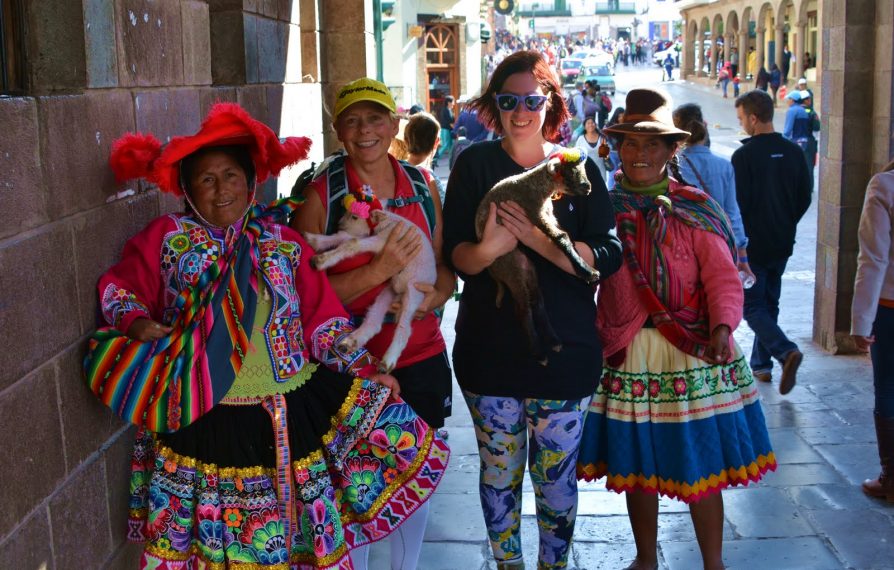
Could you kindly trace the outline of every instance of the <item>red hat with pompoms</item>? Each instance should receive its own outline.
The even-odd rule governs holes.
[[[182,159],[202,148],[210,146],[247,145],[255,170],[257,184],[261,183],[270,176],[277,176],[282,169],[306,158],[311,144],[310,138],[302,137],[289,137],[281,141],[269,127],[251,117],[242,107],[234,103],[217,103],[212,107],[196,135],[175,137],[164,146],[151,134],[129,133],[117,140],[112,147],[109,163],[119,182],[136,178],[142,178],[155,184],[163,191],[177,195],[183,195],[180,180],[180,163]]]

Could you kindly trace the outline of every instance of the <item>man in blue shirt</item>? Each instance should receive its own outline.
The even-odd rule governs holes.
[[[783,136],[798,145],[803,151],[808,167],[812,170],[814,157],[809,153],[815,145],[811,145],[811,139],[815,140],[813,136],[813,119],[810,112],[802,105],[806,91],[793,91],[785,97],[789,102],[789,107],[786,113]]]

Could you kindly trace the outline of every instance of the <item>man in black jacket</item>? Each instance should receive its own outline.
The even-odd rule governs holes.
[[[779,390],[786,395],[795,385],[797,370],[803,358],[798,346],[787,337],[777,324],[782,275],[793,249],[797,224],[810,205],[813,182],[812,174],[799,147],[775,131],[772,123],[774,108],[772,98],[763,90],[753,90],[738,97],[735,102],[738,119],[749,138],[731,155],[735,173],[737,198],[749,243],[747,247],[748,262],[755,276],[755,285],[745,290],[744,317],[756,335],[750,361],[755,378],[766,382],[770,381],[773,364],[771,357],[783,364]]]

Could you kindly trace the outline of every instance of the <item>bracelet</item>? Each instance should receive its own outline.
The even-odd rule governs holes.
[[[747,263],[748,261],[748,257],[746,256],[741,256],[738,258],[738,262],[741,263]]]

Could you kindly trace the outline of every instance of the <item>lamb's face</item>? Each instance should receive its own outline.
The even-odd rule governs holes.
[[[558,158],[551,158],[547,167],[556,182],[556,191],[573,196],[590,194],[591,186],[587,176],[585,167],[586,163],[585,159],[578,162],[563,161]]]
[[[366,219],[348,211],[340,219],[338,225],[339,230],[344,231],[356,237],[364,237],[369,235],[370,229]]]

